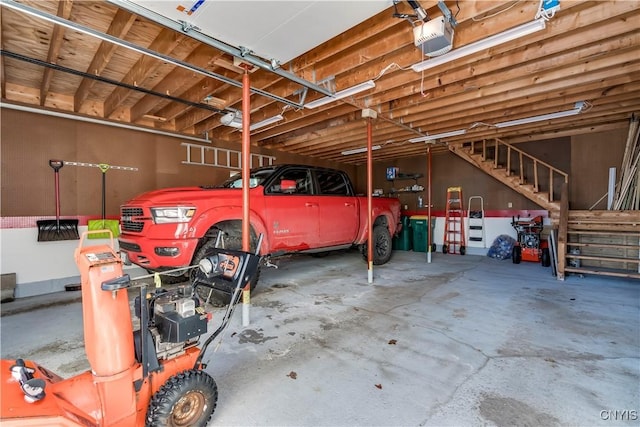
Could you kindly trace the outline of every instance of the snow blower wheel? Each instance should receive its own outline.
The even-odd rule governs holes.
[[[522,248],[518,245],[517,245],[513,247],[512,256],[512,262],[515,264],[520,264],[522,259]]]
[[[146,423],[147,427],[165,426],[170,427],[205,427],[216,407],[218,395],[217,386],[213,378],[202,370],[187,370],[170,378],[153,396],[147,412]]]

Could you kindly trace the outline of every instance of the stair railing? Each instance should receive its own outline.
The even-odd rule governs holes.
[[[560,195],[554,188],[554,177],[559,177],[562,183],[568,184],[568,174],[532,156],[510,144],[497,138],[490,141],[482,140],[482,151],[481,153],[483,161],[492,161],[496,169],[501,168],[500,159],[500,153],[506,154],[506,171],[509,176],[512,172],[512,159],[513,155],[517,155],[518,159],[519,173],[519,178],[520,184],[525,184],[526,180],[525,175],[525,163],[531,163],[533,170],[533,187],[535,192],[540,192],[540,183],[538,169],[540,167],[547,171],[549,178],[549,201],[560,200],[556,197]],[[470,150],[470,154],[476,154],[476,144],[472,141]],[[493,151],[488,149],[494,147]]]

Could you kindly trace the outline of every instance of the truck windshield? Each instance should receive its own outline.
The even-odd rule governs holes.
[[[250,184],[250,188],[253,188],[264,183],[274,172],[276,168],[269,167],[264,168],[253,169],[250,173],[250,177],[249,182]],[[217,187],[220,188],[242,188],[242,177],[241,173],[239,173],[234,175]]]

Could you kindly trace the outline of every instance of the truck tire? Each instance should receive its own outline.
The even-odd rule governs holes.
[[[373,252],[373,265],[383,265],[390,260],[392,253],[392,239],[388,228],[384,225],[377,225],[373,227],[373,236],[372,236],[374,245]],[[368,261],[368,253],[367,242],[362,247],[362,254],[365,261]]]
[[[232,286],[221,288],[211,288],[201,285],[196,288],[196,292],[201,300],[215,306],[223,306],[228,305],[231,301],[233,290]],[[194,258],[192,265],[196,265],[211,251],[216,248],[216,238],[211,238],[204,243],[197,252]],[[235,247],[238,239],[227,239],[225,242],[226,249],[230,249],[238,250],[241,248]],[[254,290],[258,282],[260,275],[260,267],[259,267],[255,277],[251,282],[250,287],[251,291]],[[191,277],[191,282],[193,282],[193,278],[196,271],[193,269]]]
[[[161,388],[153,395],[148,407],[146,419],[146,426],[198,426],[202,427],[206,426],[216,407],[218,395],[217,386],[213,378],[202,370],[191,369],[180,373],[169,378]]]

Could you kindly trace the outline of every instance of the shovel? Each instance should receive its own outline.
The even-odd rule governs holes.
[[[49,164],[54,171],[56,211],[56,220],[37,220],[38,232],[38,241],[79,240],[78,227],[78,220],[60,219],[60,203],[59,180],[59,170],[64,166],[64,162],[60,160],[49,160]]]
[[[86,237],[89,239],[103,239],[112,237],[116,238],[120,235],[119,222],[118,220],[106,220],[106,173],[111,167],[110,165],[101,163],[98,166],[102,173],[102,203],[101,220],[88,220],[88,231],[101,230],[111,230],[111,235],[107,232],[103,233],[91,233]]]

